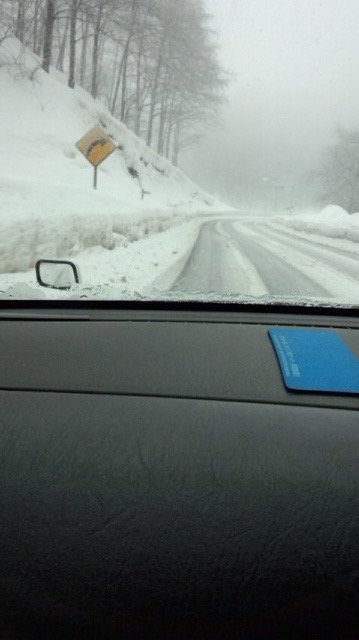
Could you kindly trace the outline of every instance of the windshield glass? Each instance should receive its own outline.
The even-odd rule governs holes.
[[[359,84],[357,79],[359,3],[355,0],[0,0],[0,298],[212,301],[275,304],[359,307]]]

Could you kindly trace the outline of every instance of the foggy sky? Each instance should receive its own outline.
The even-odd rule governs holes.
[[[272,206],[275,193],[275,185],[285,186],[281,193],[282,204],[305,204],[307,174],[318,166],[322,149],[332,142],[335,128],[339,125],[350,128],[359,128],[359,37],[359,0],[206,0],[208,11],[214,16],[212,24],[218,31],[222,65],[235,75],[228,91],[221,125],[208,131],[199,145],[182,155],[181,165],[200,184],[212,192],[216,192],[233,204]]]

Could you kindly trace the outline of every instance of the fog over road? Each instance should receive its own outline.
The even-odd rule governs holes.
[[[201,227],[195,244],[181,272],[172,285],[172,291],[249,295],[257,296],[270,295],[275,297],[314,298],[331,300],[341,295],[354,300],[358,290],[359,256],[341,247],[325,246],[325,237],[309,236],[307,240],[286,229],[279,229],[268,221],[247,218],[239,219],[224,218],[206,222]]]

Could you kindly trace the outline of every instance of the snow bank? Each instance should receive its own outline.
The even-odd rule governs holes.
[[[340,207],[335,205],[329,205],[319,212],[308,212],[300,214],[288,216],[275,216],[271,220],[298,231],[316,234],[332,238],[348,239],[354,242],[359,242],[359,213],[354,214],[350,214]]]
[[[152,233],[156,233],[187,219],[190,214],[230,209],[201,190],[167,160],[159,156],[122,124],[112,117],[105,107],[80,88],[72,90],[67,87],[65,76],[54,69],[47,75],[40,67],[40,60],[32,53],[22,50],[17,40],[7,38],[0,47],[0,141],[2,152],[0,156],[0,271],[10,272],[30,268],[39,257],[53,258],[77,253],[87,247],[98,246],[110,249]],[[92,189],[92,168],[74,145],[94,125],[102,127],[116,144],[116,151],[99,167],[97,192]],[[147,192],[142,200],[142,188]]]
[[[31,269],[25,273],[19,272],[0,274],[0,299],[6,299],[10,297],[21,299],[34,298],[69,299],[79,299],[84,297],[108,299],[135,299],[150,294],[154,299],[155,295],[154,286],[162,288],[163,278],[171,284],[182,268],[196,240],[200,226],[210,218],[197,216],[185,224],[173,226],[162,233],[146,233],[148,228],[134,225],[132,229],[133,233],[139,232],[143,237],[125,246],[118,246],[111,252],[99,246],[89,247],[76,256],[75,261],[81,275],[81,284],[74,287],[71,292],[41,288],[36,282],[35,270]],[[150,218],[147,222],[151,224]]]
[[[73,256],[87,248],[97,246],[111,250],[135,241],[154,233],[160,233],[171,227],[187,221],[191,216],[167,214],[147,211],[145,217],[142,211],[136,211],[118,213],[111,199],[100,198],[96,201],[102,201],[104,213],[100,215],[89,195],[70,188],[64,189],[63,185],[53,184],[50,192],[38,181],[37,187],[42,193],[41,198],[37,199],[37,193],[31,180],[16,181],[11,177],[0,176],[1,211],[14,210],[26,201],[27,213],[15,212],[13,216],[0,216],[0,272],[5,273],[25,270],[34,266],[39,258],[55,258],[63,256]],[[65,213],[59,216],[57,209],[53,205],[54,198],[64,206]]]

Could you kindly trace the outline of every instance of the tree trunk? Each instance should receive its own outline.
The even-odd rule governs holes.
[[[94,32],[94,38],[92,58],[92,66],[91,89],[91,94],[95,99],[97,96],[97,78],[98,56],[99,32]]]
[[[127,40],[125,49],[123,57],[122,82],[121,95],[121,110],[120,117],[121,121],[125,121],[126,100],[127,80],[127,68],[129,53],[129,47],[132,33]]]
[[[127,69],[129,54],[130,45],[133,34],[136,21],[137,9],[137,0],[132,0],[131,11],[131,18],[130,29],[125,48],[123,58],[122,82],[121,101],[121,121],[126,121],[126,104],[127,82]]]
[[[173,147],[172,161],[173,165],[177,167],[178,165],[179,148],[180,134],[180,121],[178,120],[176,124]]]
[[[44,70],[48,73],[50,68],[52,52],[53,32],[55,16],[55,0],[47,0],[46,9],[45,34],[44,44],[43,51],[43,61],[42,66]]]
[[[136,100],[136,106],[135,123],[134,128],[136,135],[140,135],[141,123],[141,63],[143,52],[143,42],[145,38],[141,37],[138,48],[136,66],[136,94],[135,92]]]
[[[87,45],[89,28],[89,24],[88,20],[86,20],[82,35],[82,43],[80,61],[80,70],[79,79],[80,85],[84,87],[85,83],[85,78],[87,58]]]
[[[116,84],[112,100],[111,110],[111,114],[114,114],[116,106],[119,90],[122,76],[123,72],[123,66],[127,48],[128,48],[129,44],[130,35],[129,35],[127,40],[123,54],[121,60],[118,72]]]
[[[166,137],[166,146],[165,155],[168,160],[170,156],[170,150],[171,138],[173,126],[173,117],[175,101],[175,95],[172,96],[172,97],[169,115],[169,119]]]
[[[164,37],[163,37],[160,44],[157,60],[155,75],[153,84],[151,92],[151,98],[149,118],[148,124],[147,139],[147,145],[150,146],[152,142],[153,128],[154,116],[157,98],[157,94],[160,74],[162,63],[163,48],[164,42]]]
[[[148,22],[148,18],[150,10],[150,1],[144,5],[146,10],[142,25],[140,25],[140,30],[141,35],[138,46],[136,65],[136,78],[135,101],[136,114],[135,115],[134,130],[136,135],[140,135],[141,127],[141,118],[143,106],[141,93],[142,89],[141,85],[143,52],[144,52],[145,37],[147,30]]]
[[[98,69],[103,69],[104,55],[105,54],[106,36],[105,36],[100,32],[99,44],[98,57]]]
[[[71,8],[70,21],[70,50],[69,69],[68,86],[73,89],[75,85],[75,72],[76,50],[76,30],[77,14],[78,0],[72,0]]]
[[[38,4],[37,26],[36,41],[36,47],[34,51],[36,55],[41,56],[43,52],[44,42],[44,31],[45,15],[46,7],[43,7],[41,0],[37,0]]]
[[[59,71],[63,72],[64,70],[64,63],[66,47],[68,34],[69,25],[70,21],[67,17],[64,32],[62,37],[56,67]]]
[[[33,38],[33,50],[36,54],[37,51],[38,43],[38,32],[39,4],[39,0],[35,0],[34,13],[34,17]]]
[[[113,63],[111,78],[109,89],[108,102],[108,108],[111,109],[111,107],[113,99],[115,83],[116,83],[117,71],[119,61],[119,57],[121,45],[119,41],[118,41],[116,45],[116,50],[114,58]]]
[[[160,114],[160,118],[158,136],[157,152],[161,155],[163,154],[164,144],[164,134],[165,124],[167,113],[167,104],[166,87],[164,87],[161,101]]]
[[[170,154],[171,138],[173,125],[172,121],[172,117],[168,125],[166,140],[166,145],[165,156],[168,160],[170,156]]]
[[[25,0],[18,0],[18,9],[16,25],[16,30],[15,34],[18,39],[23,43],[24,42],[25,32]]]
[[[103,4],[104,3],[100,2],[98,8],[97,16],[96,21],[94,27],[94,37],[92,57],[92,66],[91,89],[91,95],[95,98],[97,97],[98,87],[98,77],[97,79],[98,71],[99,47],[100,33],[102,20],[103,8]]]

